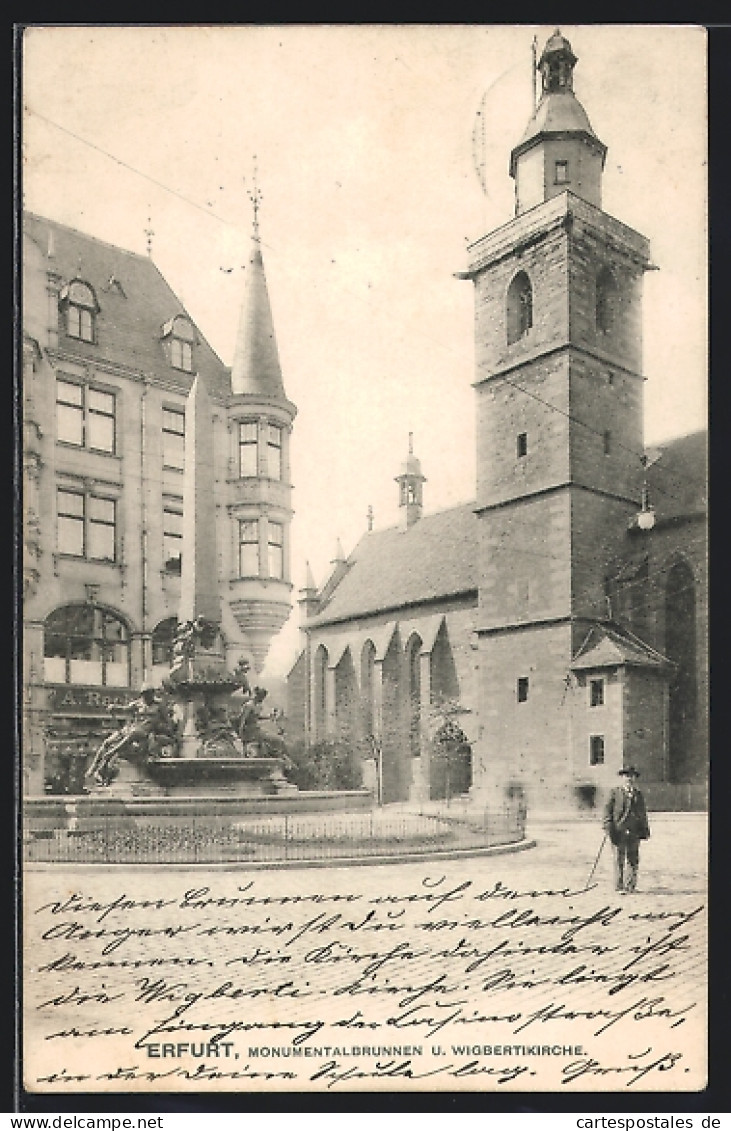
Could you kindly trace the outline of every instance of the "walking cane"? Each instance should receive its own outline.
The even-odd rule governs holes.
[[[586,882],[584,890],[588,889],[590,883],[593,877],[607,839],[608,834],[605,833],[595,860],[588,878]]]

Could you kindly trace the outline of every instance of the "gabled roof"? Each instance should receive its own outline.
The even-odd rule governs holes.
[[[570,666],[572,670],[583,670],[607,667],[630,666],[638,666],[659,669],[667,667],[670,662],[664,656],[635,636],[613,624],[593,624]]]
[[[655,508],[657,522],[668,521],[705,513],[707,509],[707,432],[703,430],[679,437],[657,447],[659,454],[647,467],[647,479],[651,504]]]
[[[365,534],[347,561],[347,570],[320,613],[308,621],[308,625],[321,625],[436,600],[477,593],[477,521],[473,502],[422,517],[408,529],[394,528]]]
[[[53,257],[47,260],[49,270],[54,270],[65,284],[78,277],[93,286],[99,305],[97,342],[89,343],[74,339],[65,343],[75,354],[127,366],[179,386],[187,394],[194,376],[173,368],[168,362],[161,343],[164,325],[178,313],[190,318],[177,297],[150,258],[109,244],[54,221],[26,212],[23,218],[24,232],[47,257],[50,234]],[[194,364],[212,395],[222,397],[231,395],[229,372],[198,329],[198,343],[195,347]]]

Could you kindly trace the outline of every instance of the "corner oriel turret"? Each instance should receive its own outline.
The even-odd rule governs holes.
[[[601,179],[607,148],[595,134],[583,107],[573,92],[573,74],[577,59],[568,40],[557,29],[547,42],[537,65],[542,85],[541,97],[520,142],[511,152],[510,175],[515,179],[516,197],[516,216],[566,191],[572,192],[597,208],[601,208]]]
[[[231,440],[229,490],[229,511],[233,525],[232,540],[236,548],[229,583],[229,603],[246,642],[248,653],[257,672],[263,665],[272,639],[288,618],[291,606],[290,558],[291,488],[289,444],[296,407],[286,397],[265,272],[258,223],[259,191],[253,193],[254,225],[245,289],[231,375],[232,396],[227,410]]]

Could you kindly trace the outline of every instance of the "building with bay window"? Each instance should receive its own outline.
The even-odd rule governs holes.
[[[289,529],[292,516],[289,447],[296,410],[284,390],[259,239],[254,231],[233,366],[225,367],[150,258],[108,244],[30,212],[23,219],[23,706],[23,775],[28,793],[63,787],[58,768],[64,757],[86,755],[115,722],[114,709],[131,700],[145,681],[159,685],[170,670],[181,585],[184,468],[197,454],[186,450],[186,401],[195,376],[203,380],[212,407],[216,546],[222,604],[222,636],[230,664],[245,655],[256,672],[263,665],[270,641],[290,613]]]

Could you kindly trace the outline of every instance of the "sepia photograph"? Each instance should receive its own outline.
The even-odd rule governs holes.
[[[18,238],[20,283],[18,489],[22,497],[22,636],[17,758],[22,849],[22,1089],[27,1096],[131,1095],[187,1097],[301,1093],[693,1093],[707,1088],[709,750],[707,496],[707,30],[693,25],[47,25],[20,28]]]

